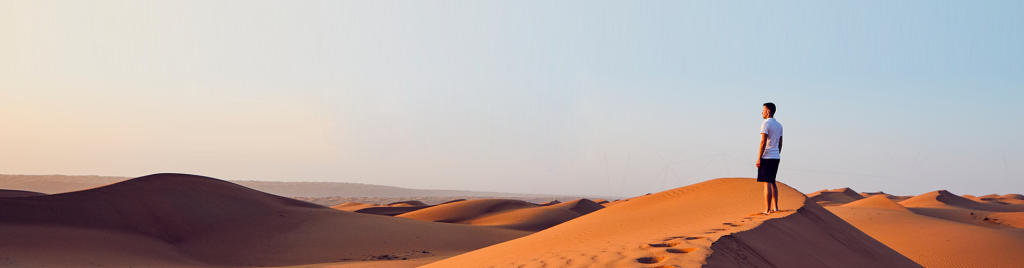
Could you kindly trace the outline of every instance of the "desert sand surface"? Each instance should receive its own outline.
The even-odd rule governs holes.
[[[345,211],[369,214],[390,216],[394,216],[410,212],[429,207],[431,207],[419,201],[407,201],[388,204],[366,204],[353,202],[349,202],[330,207],[332,208]]]
[[[45,195],[47,194],[41,193],[28,191],[16,190],[10,190],[0,189],[0,198],[7,197],[17,197],[38,196]]]
[[[604,207],[592,201],[584,199],[544,206],[523,201],[506,199],[478,199],[447,203],[421,209],[395,216],[398,217],[426,221],[496,227],[516,230],[531,231],[539,231],[562,223],[603,208]]]
[[[869,235],[925,267],[944,268],[949,267],[1022,267],[1024,256],[1020,253],[1024,246],[1024,232],[1019,227],[1019,212],[995,212],[983,210],[988,209],[1006,211],[1018,209],[1010,205],[986,204],[973,201],[967,198],[960,197],[946,191],[937,191],[920,195],[897,203],[882,196],[874,196],[840,206],[827,207],[830,211]],[[1009,224],[1004,224],[992,221],[997,216],[1006,218]]]
[[[430,204],[421,199],[386,198],[387,203],[348,202],[328,207],[258,191],[231,182],[187,174],[156,174],[102,186],[56,194],[17,190],[0,191],[0,267],[321,267],[358,268],[381,267],[940,267],[1020,267],[1024,259],[1024,196],[1017,194],[962,196],[943,190],[912,196],[894,196],[883,192],[859,193],[847,187],[805,194],[780,183],[781,212],[763,216],[762,184],[746,178],[721,178],[662,192],[613,201],[582,199],[536,202],[502,198],[456,199]],[[113,180],[118,177],[96,177],[91,180]]]
[[[833,206],[840,205],[856,201],[865,198],[865,197],[849,188],[838,188],[840,189],[826,190],[822,190],[806,195],[810,200],[824,206]]]
[[[0,198],[0,266],[55,267],[103,266],[108,267],[198,267],[210,266],[233,267],[282,266],[388,259],[394,260],[454,255],[523,236],[528,232],[482,226],[439,223],[349,212],[264,193],[224,181],[206,177],[181,174],[155,174],[87,190],[52,195]]]
[[[806,198],[802,193],[780,183],[779,192],[782,212],[769,215],[755,214],[764,209],[761,183],[745,178],[726,178],[712,180],[663,192],[633,198],[577,218],[534,234],[429,264],[423,267],[916,267],[920,266],[853,227]]]
[[[453,201],[460,200],[491,199],[513,199],[542,205],[553,202],[558,203],[563,200],[590,199],[586,197],[572,196],[505,196],[501,197],[495,196],[423,196],[401,197],[342,197],[338,196],[326,197],[297,197],[287,196],[291,198],[321,205],[331,207],[351,202],[356,203],[382,205],[398,202],[415,201],[423,203],[427,205],[436,205]]]

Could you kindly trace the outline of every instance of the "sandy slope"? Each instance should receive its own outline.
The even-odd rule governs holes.
[[[500,199],[478,199],[442,204],[414,211],[396,216],[396,217],[435,222],[453,223],[497,227],[516,230],[533,231],[542,230],[581,216],[581,212],[588,213],[604,207],[586,199],[545,206],[541,206],[518,200]]]
[[[229,182],[198,176],[179,174],[156,174],[93,189],[62,194],[0,199],[0,244],[0,264],[35,266],[80,266],[87,265],[151,267],[168,266],[280,266],[370,259],[374,257],[411,258],[450,254],[468,251],[529,234],[525,232],[496,228],[427,222],[347,212],[255,191]]]
[[[885,193],[881,191],[877,192],[864,192],[860,194],[864,197],[868,197],[876,195],[881,195],[886,197],[887,198],[896,202],[900,202],[913,197],[914,196],[896,196]]]
[[[1024,261],[1024,256],[1019,251],[1024,248],[1024,230],[1019,229],[1023,212],[995,212],[987,210],[1002,211],[1011,211],[1020,208],[1013,205],[981,202],[981,197],[961,197],[946,191],[937,191],[924,194],[896,203],[880,196],[874,196],[838,207],[832,207],[828,209],[866,233],[926,267],[1019,267]]]
[[[710,267],[920,267],[913,262],[869,237],[812,202],[807,201],[803,194],[780,183],[781,208],[786,211],[767,216],[754,214],[763,210],[762,185],[751,179],[726,177],[654,194],[634,198],[525,237],[471,252],[424,266],[430,267],[700,267],[705,263]]]
[[[912,198],[900,202],[900,204],[906,207],[935,208],[958,208],[998,212],[1024,212],[1024,204],[1011,204],[983,203],[958,196],[945,190],[941,190],[916,196]]]
[[[832,212],[874,238],[926,267],[944,268],[961,267],[1020,267],[1024,261],[1024,254],[1019,254],[1024,247],[1024,234],[1013,230],[1003,230],[956,222],[896,210],[868,207],[842,206],[827,208]]]
[[[606,208],[596,202],[586,199],[578,199],[570,201],[552,205],[552,207],[557,207],[567,209],[575,212],[581,215],[585,215],[601,209]]]
[[[840,189],[826,190],[822,190],[806,195],[809,199],[823,206],[829,206],[840,205],[856,201],[865,198],[864,196],[849,188],[838,188]]]
[[[0,198],[9,197],[19,197],[36,196],[47,195],[43,193],[34,192],[30,191],[14,190],[10,190],[0,189]]]
[[[875,195],[863,199],[852,202],[842,205],[844,207],[861,207],[872,208],[887,209],[896,211],[912,213],[909,209],[882,195]]]
[[[406,201],[404,202],[399,202],[381,205],[373,204],[366,204],[353,202],[349,202],[330,207],[338,210],[369,214],[389,216],[394,216],[410,212],[429,207],[430,206],[417,201]]]

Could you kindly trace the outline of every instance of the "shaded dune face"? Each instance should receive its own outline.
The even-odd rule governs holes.
[[[171,243],[179,242],[189,237],[216,231],[225,227],[243,223],[250,218],[271,218],[280,214],[284,208],[321,210],[326,208],[319,205],[262,193],[228,182],[205,177],[180,174],[155,174],[88,190],[44,196],[4,200],[0,207],[8,213],[0,214],[0,222],[7,224],[71,226],[83,228],[100,229],[135,233],[152,237]]]
[[[803,194],[783,184],[779,183],[780,207],[784,212],[767,215],[756,214],[764,209],[763,184],[747,178],[723,178],[630,199],[525,237],[495,245],[430,264],[425,267],[700,267],[706,264],[711,267],[916,267],[920,266],[864,234],[814,203],[807,201]]]
[[[564,208],[572,211],[577,213],[581,215],[585,215],[596,211],[604,208],[605,207],[595,202],[588,199],[579,199],[571,201],[552,205],[554,207]]]
[[[838,188],[840,189],[824,190],[805,195],[809,198],[809,199],[821,205],[825,206],[840,205],[856,201],[866,197],[849,188]]]
[[[0,198],[15,197],[19,197],[40,196],[45,195],[47,194],[29,191],[0,189]]]
[[[528,232],[486,227],[416,221],[341,211],[314,204],[263,193],[228,182],[206,177],[182,174],[156,174],[83,191],[51,195],[0,199],[0,260],[26,266],[74,267],[89,264],[108,266],[158,267],[221,266],[281,266],[371,259],[380,256],[403,258],[429,257],[435,254],[457,254],[526,235]]]
[[[539,231],[573,219],[585,214],[604,208],[591,200],[583,199],[543,206],[529,203],[524,201],[503,199],[479,199],[441,204],[399,215],[397,217],[413,219],[425,221],[488,226],[527,231]]]
[[[430,206],[418,201],[407,201],[403,202],[398,202],[384,205],[368,204],[349,202],[330,207],[338,210],[354,212],[366,214],[370,214],[388,216],[394,216],[426,208]]]
[[[808,201],[792,215],[779,219],[769,220],[754,229],[724,237],[711,246],[712,254],[703,267],[713,268],[722,267],[921,267],[920,265],[871,237],[815,203]]]

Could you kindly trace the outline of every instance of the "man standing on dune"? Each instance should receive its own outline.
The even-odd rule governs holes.
[[[782,147],[783,127],[774,117],[776,110],[775,104],[769,102],[763,104],[762,116],[765,120],[761,126],[761,139],[757,161],[758,173],[757,182],[764,182],[764,192],[766,203],[766,210],[761,213],[768,214],[779,211],[778,204],[778,191],[776,183],[776,175],[779,167],[780,159],[780,155]]]

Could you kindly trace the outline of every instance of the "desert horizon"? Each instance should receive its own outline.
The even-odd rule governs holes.
[[[132,1],[118,0],[0,0],[0,267],[63,267],[516,268],[906,268],[1024,268],[1024,92],[1024,1],[815,1],[513,0],[345,1],[215,0]]]
[[[557,200],[551,195],[546,203],[496,197],[456,198],[432,205],[407,197],[405,201],[382,203],[345,202],[330,207],[261,192],[236,183],[196,175],[163,173],[123,180],[109,178],[110,184],[66,192],[49,194],[19,190],[0,189],[0,239],[0,265],[14,267],[59,266],[156,267],[416,267],[555,266],[572,267],[972,267],[1012,267],[1024,260],[1016,253],[1024,244],[1024,194],[957,195],[943,189],[914,196],[897,196],[879,192],[858,192],[847,187],[804,194],[781,183],[780,212],[767,215],[757,213],[762,201],[760,184],[750,178],[713,179],[667,191],[616,200],[591,199]]]

